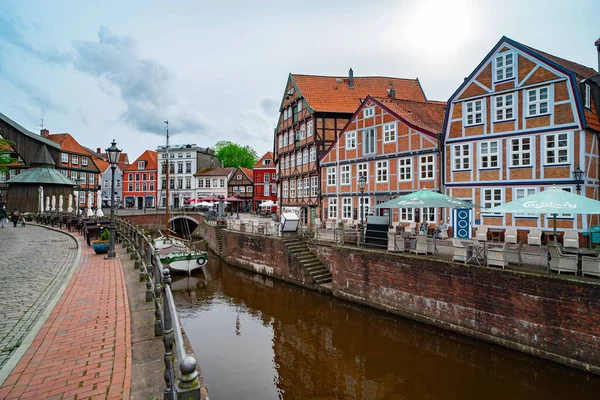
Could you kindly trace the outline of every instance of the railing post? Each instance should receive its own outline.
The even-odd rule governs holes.
[[[173,391],[174,370],[173,365],[174,358],[173,349],[174,336],[173,329],[173,324],[171,312],[168,304],[164,304],[167,301],[165,296],[163,296],[163,313],[164,318],[163,323],[164,323],[163,330],[163,342],[165,350],[164,358],[165,370],[164,376],[165,380],[165,384],[164,393],[165,399],[172,399],[171,395]],[[161,282],[162,292],[165,292],[165,287],[171,283],[170,273],[168,269],[163,269]]]
[[[161,310],[162,308],[162,286],[160,271],[160,265],[155,265],[156,261],[156,257],[153,261],[153,266],[154,292],[155,314],[155,320],[154,327],[155,337],[161,336],[162,334]]]

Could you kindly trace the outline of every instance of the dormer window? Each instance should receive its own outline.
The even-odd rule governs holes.
[[[586,83],[584,87],[585,87],[585,108],[591,109],[591,89],[590,85]]]
[[[506,52],[499,55],[495,57],[495,75],[496,81],[500,81],[509,79],[514,78],[514,54],[511,52]]]
[[[374,115],[374,107],[368,107],[363,110],[363,118],[373,117]]]
[[[269,165],[271,164],[271,160],[270,159],[266,159],[264,160],[263,161],[263,165]]]
[[[62,163],[68,163],[68,154],[65,153],[61,153],[61,159]]]
[[[72,155],[72,164],[78,164],[78,156],[76,155]]]
[[[88,157],[84,156],[82,156],[82,161],[81,159],[82,165],[83,166],[87,166],[88,164]]]
[[[138,161],[138,170],[144,170],[145,168],[145,161]]]
[[[242,180],[242,175],[240,174],[239,175],[238,174],[236,178],[239,182],[239,180]]]

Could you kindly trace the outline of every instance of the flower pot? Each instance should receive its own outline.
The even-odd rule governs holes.
[[[92,242],[92,246],[96,254],[104,254],[108,253],[109,246],[109,242],[103,242],[105,241],[101,242]]]

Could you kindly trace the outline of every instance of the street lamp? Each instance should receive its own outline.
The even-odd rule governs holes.
[[[115,189],[115,171],[118,164],[120,154],[122,150],[118,149],[116,146],[116,142],[114,138],[110,146],[106,151],[111,170],[111,200],[110,223],[110,237],[109,250],[106,258],[115,258],[116,254],[114,249],[115,237],[115,201],[114,197]]]
[[[237,199],[237,215],[236,219],[239,219],[239,206],[240,200],[239,196],[240,194],[240,190],[239,186],[235,186],[233,190],[236,195]]]
[[[583,179],[585,174],[585,171],[581,170],[579,166],[578,165],[574,172],[572,172],[574,179],[576,183],[576,188],[577,194],[579,194],[581,189],[581,184],[583,183]]]
[[[77,191],[76,210],[76,215],[77,219],[79,217],[80,205],[80,187],[84,182],[84,180],[80,177],[79,177],[75,179],[75,180],[77,187]]]
[[[359,177],[358,181],[358,185],[360,193],[361,193],[360,200],[359,205],[360,203],[360,223],[361,227],[363,225],[364,209],[364,201],[363,196],[365,189],[367,179],[364,175]]]

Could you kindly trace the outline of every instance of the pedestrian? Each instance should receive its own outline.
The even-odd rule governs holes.
[[[16,226],[17,228],[17,224],[19,220],[20,215],[18,210],[16,207],[11,214],[11,219],[15,228]]]
[[[4,223],[7,215],[6,212],[6,210],[4,206],[1,206],[0,209],[0,224],[2,228],[4,227]]]

